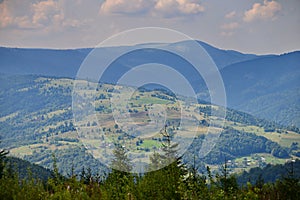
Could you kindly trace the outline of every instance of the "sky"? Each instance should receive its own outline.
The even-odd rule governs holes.
[[[58,0],[0,0],[0,46],[27,48],[47,48],[64,49],[93,47],[113,35],[129,29],[145,27],[160,27],[172,29],[183,33],[195,39],[200,40],[219,48],[236,50],[244,53],[267,54],[280,54],[300,50],[300,0],[294,0],[177,0]]]

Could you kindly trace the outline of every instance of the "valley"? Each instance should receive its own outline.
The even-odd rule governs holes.
[[[176,95],[164,90],[152,90],[107,84],[97,84],[96,98],[92,101],[96,115],[85,114],[80,121],[74,121],[72,111],[72,93],[74,80],[67,78],[59,78],[31,75],[14,76],[2,75],[0,81],[8,84],[1,84],[0,104],[2,112],[0,118],[2,148],[8,149],[10,154],[30,161],[48,168],[52,168],[52,156],[53,152],[57,158],[59,170],[66,175],[73,165],[77,173],[84,167],[91,167],[94,173],[106,170],[106,160],[116,143],[123,145],[128,149],[130,158],[133,163],[141,163],[145,167],[151,155],[161,149],[164,139],[160,130],[153,128],[154,132],[150,128],[145,129],[153,119],[162,119],[166,125],[167,132],[174,135],[175,142],[187,142],[183,157],[183,161],[190,164],[196,161],[200,171],[204,171],[206,165],[217,171],[226,158],[232,172],[241,172],[257,166],[261,167],[269,164],[282,164],[289,160],[299,158],[300,151],[298,145],[300,141],[299,132],[294,129],[256,118],[248,114],[228,109],[224,126],[220,126],[223,122],[211,114],[223,108],[207,103],[186,104],[186,97]],[[198,153],[206,135],[214,134],[214,131],[222,131],[218,141],[210,153],[204,159]],[[117,124],[114,119],[113,112],[121,113],[126,112],[120,108],[126,108],[130,116],[131,121],[126,122],[129,127],[129,122],[136,126],[135,130],[126,130],[126,126]],[[113,96],[125,92],[135,90],[128,102],[119,102],[119,110],[112,110],[110,103]],[[88,88],[95,83],[82,81],[83,88],[79,95],[88,99],[92,92]],[[186,123],[183,130],[180,129],[181,116]],[[208,126],[213,119],[214,123]]]

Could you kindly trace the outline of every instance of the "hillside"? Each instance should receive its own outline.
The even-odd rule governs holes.
[[[181,140],[188,141],[192,134],[193,126],[187,126],[185,131],[179,129],[178,124],[181,115],[178,111],[179,104],[184,102],[173,95],[160,90],[138,90],[131,99],[128,108],[134,123],[139,124],[140,129],[134,135],[128,135],[125,130],[115,124],[112,117],[112,111],[110,107],[110,97],[116,92],[113,85],[105,84],[99,84],[97,88],[97,98],[94,100],[98,118],[87,117],[75,123],[73,120],[71,95],[73,87],[73,79],[35,76],[14,76],[0,75],[0,82],[5,84],[0,84],[0,106],[1,111],[0,122],[0,133],[3,147],[9,149],[12,154],[51,169],[53,162],[51,155],[55,154],[58,160],[58,167],[63,174],[69,173],[73,165],[76,172],[80,172],[83,166],[92,168],[93,172],[106,171],[105,167],[98,159],[102,160],[103,150],[111,151],[113,147],[109,145],[113,141],[126,145],[132,152],[131,158],[135,163],[139,161],[146,162],[148,156],[160,148],[162,139],[159,133],[152,133],[152,137],[144,137],[143,126],[149,122],[148,110],[154,105],[163,106],[167,111],[168,117],[166,122],[168,126],[168,131],[180,134]],[[194,154],[198,151],[206,135],[210,133],[207,126],[215,116],[211,115],[213,108],[216,112],[220,107],[200,104],[190,105],[185,108],[183,116],[188,120],[192,120],[199,124],[198,134],[190,147],[183,157],[186,163],[192,163],[194,157],[199,165],[199,170],[205,169],[205,164],[209,164],[214,169],[218,169],[219,164],[223,162],[225,157],[233,162],[232,171],[238,171],[257,166],[262,166],[268,163],[284,163],[287,159],[299,157],[298,143],[300,143],[299,134],[290,129],[265,120],[258,119],[248,114],[232,110],[228,110],[224,129],[214,149],[203,159]],[[89,83],[82,81],[84,86],[81,95],[88,97],[89,93]],[[211,130],[220,130],[218,119]],[[96,160],[89,154],[94,151],[99,156]],[[253,156],[250,162],[244,163],[243,158]],[[81,135],[76,130],[85,130],[88,135]],[[102,140],[101,132],[110,139]],[[126,86],[115,86],[120,90]],[[135,155],[144,155],[136,159]]]
[[[228,101],[228,106],[238,110],[250,113],[261,118],[268,119],[282,124],[300,126],[300,109],[299,105],[300,99],[299,87],[300,83],[300,53],[299,51],[278,56],[266,57],[234,64],[222,69],[221,72],[225,85]]]
[[[50,178],[54,177],[54,172],[50,170],[35,164],[34,164],[22,159],[14,157],[7,157],[5,160],[5,165],[7,170],[9,169],[12,176],[13,174],[18,175],[18,178],[22,180],[23,179],[32,179],[30,178],[41,180],[45,182]]]

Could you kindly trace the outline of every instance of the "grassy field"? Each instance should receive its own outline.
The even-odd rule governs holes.
[[[293,142],[296,142],[300,144],[300,138],[299,134],[294,132],[288,131],[289,132],[283,131],[281,133],[279,132],[265,132],[263,128],[255,126],[247,126],[239,124],[235,126],[232,126],[234,129],[243,131],[251,133],[255,133],[256,135],[265,137],[279,144],[284,147],[290,147]]]

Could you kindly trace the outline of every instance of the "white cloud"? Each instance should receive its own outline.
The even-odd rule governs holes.
[[[154,3],[153,0],[107,0],[101,5],[100,10],[100,14],[134,14],[143,12],[147,12],[147,10],[151,8],[151,7]]]
[[[231,12],[225,15],[225,18],[230,19],[236,16],[236,12],[234,11]]]
[[[158,0],[156,3],[154,10],[154,12],[158,12],[160,14],[164,16],[169,17],[184,15],[193,15],[198,14],[204,11],[205,10],[204,6],[201,5],[199,1],[185,0]]]
[[[277,2],[273,0],[272,1],[264,0],[263,4],[257,3],[253,4],[252,8],[244,13],[244,18],[242,19],[246,22],[250,22],[252,21],[262,19],[260,20],[274,19],[276,14],[282,9],[281,5]]]
[[[36,28],[46,26],[52,23],[56,23],[60,20],[63,20],[63,13],[57,1],[50,0],[46,0],[42,1],[36,3],[28,4],[28,7],[21,7],[24,5],[17,4],[20,2],[9,0],[5,0],[0,3],[0,26],[3,28],[11,27],[26,28]],[[20,14],[21,9],[27,13]]]
[[[70,2],[70,0],[45,0],[37,2],[26,3],[27,7],[23,7],[17,0],[5,0],[0,3],[0,27],[5,28],[12,27],[10,28],[33,29],[43,29],[48,31],[51,30],[59,30],[65,27],[80,27],[86,24],[89,20],[84,18],[68,17],[65,14],[65,8]],[[78,7],[82,6],[81,4],[86,3],[79,0],[75,2],[71,2],[77,4]],[[22,12],[19,11],[22,10]]]
[[[0,27],[3,28],[4,28],[12,24],[13,23],[13,19],[10,9],[9,11],[8,1],[2,1],[4,2],[0,3]]]
[[[176,0],[178,1],[180,6],[179,7],[179,11],[180,11],[185,14],[198,14],[204,11],[205,10],[204,5],[203,7],[200,3],[200,1],[183,0]]]
[[[155,10],[160,11],[166,13],[172,12],[171,13],[173,12],[171,11],[178,10],[179,4],[176,0],[159,0],[156,2],[155,9]]]
[[[32,23],[36,25],[42,26],[47,25],[50,23],[60,24],[63,19],[64,19],[64,15],[61,7],[60,6],[58,1],[49,0],[45,0],[34,4],[32,5],[32,9],[34,13],[32,19]]]
[[[28,29],[26,28],[32,28],[34,27],[29,16],[25,15],[17,15],[13,12],[15,11],[14,9],[16,5],[16,2],[7,0],[5,0],[0,3],[0,27],[2,28],[15,27]],[[27,8],[22,7],[25,9]]]
[[[194,0],[107,0],[100,6],[100,14],[135,14],[139,13],[145,15],[150,14],[155,16],[158,15],[166,17],[173,17],[185,15],[193,15],[198,14],[204,11],[204,7],[199,3],[201,2]]]

